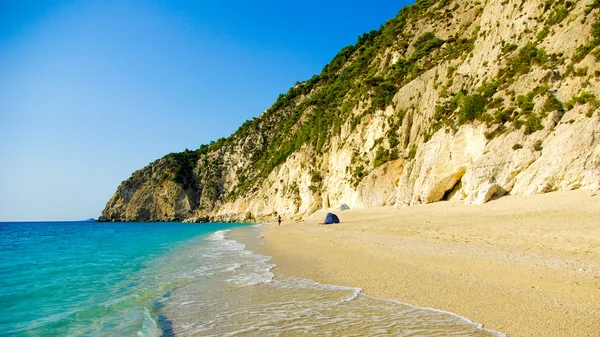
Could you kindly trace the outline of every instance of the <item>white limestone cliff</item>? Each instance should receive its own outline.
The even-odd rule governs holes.
[[[584,58],[575,63],[573,56],[579,47],[590,41],[591,21],[600,19],[600,8],[589,8],[587,1],[575,1],[564,19],[558,24],[548,25],[544,1],[514,1],[490,0],[478,2],[455,0],[439,10],[435,5],[423,16],[407,23],[411,38],[406,51],[387,48],[371,62],[382,72],[412,53],[414,41],[425,32],[434,32],[438,38],[474,38],[473,49],[460,57],[448,59],[441,58],[432,66],[400,87],[388,107],[367,112],[369,102],[364,100],[355,105],[337,133],[331,135],[319,154],[312,146],[304,145],[243,193],[234,194],[235,188],[243,183],[243,171],[257,169],[252,167],[253,146],[267,141],[266,134],[251,133],[228,150],[219,150],[206,156],[212,162],[218,162],[210,186],[203,181],[186,189],[144,172],[146,178],[124,182],[102,214],[113,219],[144,219],[140,212],[152,214],[151,219],[185,218],[219,220],[248,220],[273,219],[278,213],[287,218],[302,218],[321,208],[337,207],[343,203],[355,208],[386,206],[402,207],[445,200],[463,200],[467,203],[480,204],[505,194],[524,195],[575,189],[600,189],[600,112],[593,102],[575,104],[564,111],[542,111],[546,99],[553,96],[564,104],[584,91],[600,97],[600,66],[596,60],[600,47],[596,47]],[[528,135],[514,116],[511,122],[493,123],[483,120],[451,125],[441,124],[435,106],[449,102],[448,93],[473,92],[480,86],[500,76],[521,48],[528,43],[533,43],[561,60],[550,67],[534,64],[491,97],[506,108],[517,105],[516,97],[547,85],[546,94],[534,96],[532,112],[540,116],[542,128]],[[399,157],[377,167],[373,163],[378,147],[398,151]],[[400,143],[393,149],[389,140],[389,132],[396,132]],[[498,108],[488,108],[485,112],[492,119]],[[193,172],[199,176],[203,167],[199,161]],[[276,118],[276,115],[263,114],[259,118]],[[547,37],[537,37],[547,27]],[[445,43],[437,53],[441,53],[449,46]],[[506,51],[504,47],[512,45],[515,51]],[[158,173],[162,169],[158,163],[153,166]],[[297,99],[301,101],[311,95],[307,94]],[[397,118],[399,124],[390,123]]]

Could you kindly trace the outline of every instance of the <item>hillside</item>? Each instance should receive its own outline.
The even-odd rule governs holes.
[[[246,122],[232,135],[195,150],[169,154],[138,171],[120,185],[102,213],[108,219],[114,221],[162,221],[166,220],[215,221],[238,221],[272,219],[278,213],[286,217],[303,218],[324,207],[335,207],[344,202],[354,208],[390,205],[401,207],[444,200],[463,200],[468,203],[482,203],[505,194],[522,195],[583,188],[598,189],[600,185],[600,65],[600,0],[564,1],[543,1],[491,0],[478,2],[455,0],[421,0],[402,10],[378,29],[360,36],[355,45],[343,48],[320,73],[307,81],[298,83],[258,117]]]

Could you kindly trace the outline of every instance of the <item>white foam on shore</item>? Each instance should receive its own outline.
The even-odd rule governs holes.
[[[270,257],[251,252],[243,244],[228,238],[229,230],[214,232],[207,239],[210,244],[198,251],[198,270],[203,270],[203,275],[197,274],[198,279],[191,283],[174,291],[173,296],[164,299],[164,314],[175,322],[173,329],[177,335],[272,335],[301,333],[306,334],[331,335],[402,335],[419,334],[453,336],[473,335],[507,337],[501,333],[485,329],[482,325],[455,314],[435,309],[417,307],[394,300],[373,298],[361,293],[362,289],[342,286],[323,284],[307,279],[282,276],[275,277],[271,270],[277,265],[270,263]],[[260,227],[250,226],[239,230],[260,240]],[[219,273],[212,275],[206,273],[217,268]]]
[[[484,331],[486,331],[498,337],[507,337],[507,335],[501,332],[496,331],[484,328],[483,324],[475,322],[465,317],[451,312],[433,308],[425,307],[421,307],[409,304],[392,299],[370,297],[377,300],[383,301],[387,301],[414,308],[420,310],[426,310],[443,314],[453,316],[463,321],[468,324],[471,324]],[[368,295],[361,294],[361,295],[369,297]]]
[[[142,325],[141,329],[137,333],[137,337],[156,337],[163,336],[157,325],[156,321],[152,318],[148,309],[144,306]]]
[[[353,300],[357,298],[361,294],[362,290],[363,289],[357,288],[356,288],[353,294],[349,297],[343,300],[344,302],[348,302]]]

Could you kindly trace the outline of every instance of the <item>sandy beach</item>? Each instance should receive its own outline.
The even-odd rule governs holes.
[[[308,278],[323,283],[359,287],[369,296],[389,298],[414,305],[452,312],[483,324],[487,328],[503,332],[510,336],[600,336],[600,195],[584,189],[533,196],[508,196],[480,205],[467,205],[459,201],[442,202],[399,209],[389,208],[335,210],[342,223],[333,225],[320,225],[328,210],[321,210],[302,221],[285,220],[280,227],[276,223],[264,226],[264,253],[273,257],[275,274]]]

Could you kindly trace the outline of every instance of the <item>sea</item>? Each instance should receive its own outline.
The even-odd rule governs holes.
[[[270,257],[256,253],[262,244],[261,225],[252,224],[114,223],[78,222],[19,222],[0,224],[0,336],[327,336],[505,336],[454,314],[433,309],[421,308],[391,300],[369,297],[356,288],[316,283],[312,280],[283,275],[275,276]]]

